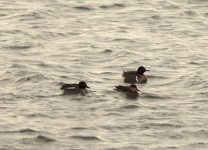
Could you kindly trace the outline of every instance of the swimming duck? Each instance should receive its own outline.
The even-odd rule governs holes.
[[[62,94],[71,94],[84,93],[88,93],[87,89],[85,88],[89,88],[86,83],[87,82],[82,81],[80,82],[78,83],[80,84],[73,83],[75,84],[64,84],[61,88],[62,92],[64,93]]]
[[[138,96],[139,95],[137,91],[141,91],[139,90],[138,90],[136,85],[132,84],[129,86],[121,86],[123,85],[116,86],[116,89],[113,89],[119,92],[123,92],[124,93],[127,95],[134,96]]]
[[[123,75],[123,80],[128,83],[145,83],[147,82],[147,78],[144,74],[144,72],[149,71],[151,70],[146,70],[145,67],[141,66],[140,66],[137,71],[131,71],[123,72],[122,77]]]

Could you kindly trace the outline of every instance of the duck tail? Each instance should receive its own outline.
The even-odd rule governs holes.
[[[64,85],[62,85],[60,89],[64,89]]]

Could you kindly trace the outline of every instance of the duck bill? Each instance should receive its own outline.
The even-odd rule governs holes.
[[[144,70],[147,71],[151,71],[149,70]]]
[[[86,84],[86,88],[89,88],[91,87],[88,87]]]
[[[140,90],[136,88],[136,91],[140,91]]]

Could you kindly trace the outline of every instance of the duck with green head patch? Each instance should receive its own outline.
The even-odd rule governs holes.
[[[80,84],[73,83],[75,84],[64,84],[61,88],[61,89],[64,95],[65,94],[73,94],[84,93],[88,93],[87,89],[85,88],[89,88],[86,83],[87,82],[82,81],[80,82],[78,83]]]
[[[131,83],[145,83],[147,82],[147,78],[144,74],[144,72],[149,71],[151,70],[146,70],[145,67],[141,66],[140,66],[137,71],[126,71],[126,72],[124,71],[122,75],[124,82]]]
[[[126,95],[133,96],[138,96],[139,95],[138,92],[139,91],[141,90],[138,90],[136,85],[132,84],[129,86],[124,86],[120,85],[118,86],[114,86],[117,88],[113,90],[115,90],[119,92],[125,93]]]

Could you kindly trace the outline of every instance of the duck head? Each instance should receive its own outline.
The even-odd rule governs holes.
[[[82,81],[80,83],[79,81],[78,87],[82,89],[89,88],[91,88],[87,86],[86,82]]]
[[[137,91],[141,91],[139,90],[138,90],[136,85],[133,84],[128,87],[134,92]]]
[[[140,74],[142,74],[147,71],[151,71],[150,70],[146,70],[145,67],[141,66],[138,68],[138,69],[137,73]]]

